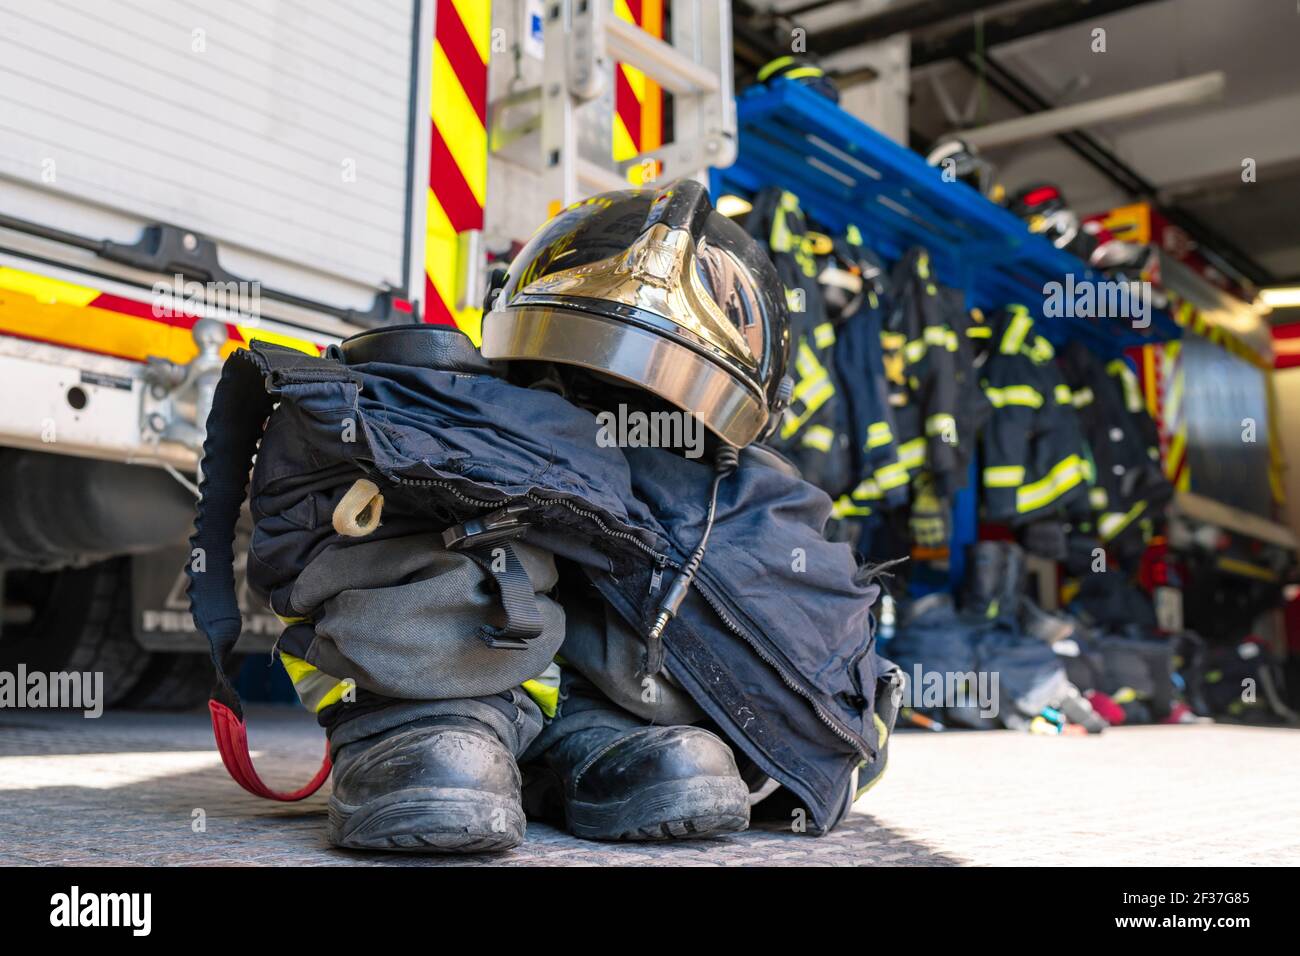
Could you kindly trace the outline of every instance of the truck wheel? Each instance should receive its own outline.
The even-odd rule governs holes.
[[[210,655],[203,653],[154,653],[148,666],[131,691],[120,701],[120,706],[133,709],[173,711],[193,710],[205,705],[215,682]],[[226,671],[233,678],[242,662],[242,655],[235,655]]]
[[[113,559],[87,567],[49,572],[13,571],[4,575],[4,620],[0,627],[0,670],[15,672],[18,664],[24,664],[28,672],[103,672],[103,706],[110,707],[125,697],[145,670],[152,655],[138,644],[132,633],[129,564],[126,559]]]

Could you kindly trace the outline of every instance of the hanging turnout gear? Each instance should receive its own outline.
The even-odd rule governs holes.
[[[881,335],[888,305],[888,279],[883,263],[864,245],[859,228],[850,224],[844,236],[835,240],[831,262],[822,269],[821,278],[825,299],[837,307],[836,341],[834,359],[844,390],[848,432],[857,447],[853,490],[837,499],[834,512],[836,518],[867,518],[879,509],[897,507],[907,501],[908,472],[898,461],[895,421],[885,374]],[[845,288],[847,281],[831,277],[838,273],[857,279],[857,289]]]
[[[966,333],[970,320],[960,292],[940,285],[933,274],[928,251],[916,246],[895,265],[890,283],[894,299],[884,328],[885,364],[897,424],[898,460],[911,476],[924,467],[931,477],[933,494],[944,500],[966,485],[977,433],[989,414],[989,405],[981,393],[975,376],[973,348]]]
[[[1020,526],[1053,515],[1073,512],[1087,517],[1087,490],[1092,477],[1083,436],[1073,405],[1073,394],[1055,364],[1053,347],[1035,329],[1033,320],[1024,305],[1011,305],[993,314],[983,326],[973,326],[967,334],[978,333],[981,359],[980,379],[992,411],[981,437],[981,480],[986,519]]]
[[[1121,557],[1135,557],[1149,541],[1174,490],[1161,469],[1157,428],[1145,409],[1137,377],[1124,359],[1117,357],[1104,364],[1084,346],[1076,341],[1063,350],[1059,367],[1072,391],[1072,397],[1093,461],[1094,484],[1090,493],[1096,535],[1109,550],[1115,550]]]
[[[834,358],[839,329],[827,313],[820,283],[822,260],[833,248],[830,238],[810,230],[794,193],[773,188],[763,190],[756,198],[746,224],[749,234],[766,247],[785,291],[790,320],[792,352],[791,367],[793,382],[789,404],[769,443],[793,461],[805,478],[835,497],[851,488],[856,477],[856,454],[851,434],[845,384]]]

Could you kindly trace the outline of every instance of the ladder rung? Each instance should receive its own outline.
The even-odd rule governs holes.
[[[640,28],[615,17],[610,17],[605,21],[606,51],[610,58],[637,68],[668,91],[680,94],[714,93],[721,89],[718,76],[666,43]]]

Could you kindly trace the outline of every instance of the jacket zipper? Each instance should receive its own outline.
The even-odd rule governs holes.
[[[870,747],[850,731],[842,727],[817,701],[814,695],[788,674],[784,667],[756,641],[751,638],[720,604],[706,587],[701,587],[701,581],[697,575],[694,587],[729,629],[747,643],[782,679],[789,688],[808,700],[813,710],[822,723],[848,744],[865,760],[873,760],[875,756]]]
[[[679,567],[665,555],[661,554],[632,534],[611,529],[598,514],[578,507],[563,498],[546,498],[529,493],[503,501],[491,501],[466,495],[449,482],[432,479],[419,479],[395,478],[398,484],[419,487],[438,487],[446,490],[462,501],[478,507],[499,508],[521,498],[542,506],[558,504],[577,514],[594,522],[604,534],[630,542],[654,559],[657,564],[672,564]]]

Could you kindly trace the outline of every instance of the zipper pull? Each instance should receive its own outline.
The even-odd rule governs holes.
[[[662,584],[663,570],[666,564],[666,559],[663,555],[659,555],[656,559],[656,564],[652,572],[649,587],[649,595],[657,594]]]

